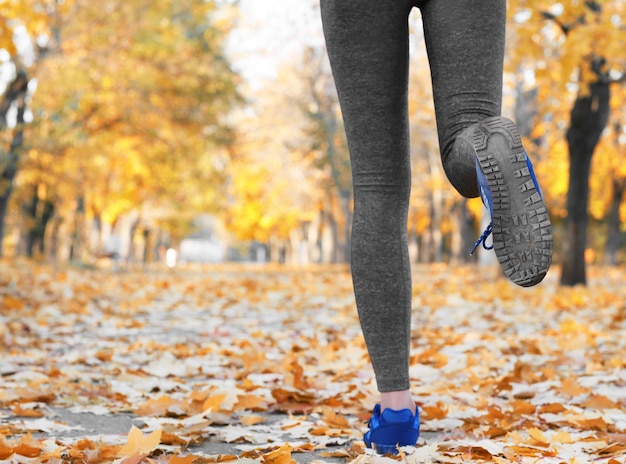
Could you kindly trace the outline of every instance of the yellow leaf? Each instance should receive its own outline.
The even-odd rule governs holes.
[[[242,425],[249,426],[258,424],[266,421],[266,418],[262,416],[258,415],[246,415],[241,417],[241,421]]]
[[[151,453],[160,443],[162,433],[162,429],[156,430],[148,435],[144,435],[141,430],[134,426],[133,425],[128,435],[128,443],[122,447],[119,452],[119,456],[125,456],[146,455]]]
[[[239,396],[236,404],[235,405],[235,410],[258,410],[263,409],[262,406],[265,401],[263,397],[255,395],[243,395]]]
[[[580,385],[575,378],[567,377],[569,378],[564,379],[562,383],[561,391],[567,394],[572,396],[576,396],[588,391],[585,388],[580,386]]]
[[[227,394],[216,394],[206,399],[203,405],[203,409],[206,411],[208,410],[212,411],[216,411],[220,410],[221,403],[226,399]]]
[[[292,448],[287,444],[275,450],[268,453],[263,456],[263,464],[292,464],[296,462],[292,459],[291,454]]]
[[[549,446],[549,441],[540,429],[536,428],[532,428],[528,430],[528,432],[531,438],[531,443],[536,446],[545,447]]]
[[[575,440],[568,432],[560,430],[552,436],[552,442],[555,442],[564,444],[568,444],[575,443]]]

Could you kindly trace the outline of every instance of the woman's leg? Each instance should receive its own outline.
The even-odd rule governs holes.
[[[409,393],[409,356],[411,329],[411,275],[407,242],[407,215],[411,183],[410,168],[408,110],[408,16],[412,3],[405,0],[321,0],[322,19],[327,48],[343,115],[351,159],[354,194],[354,219],[352,233],[352,274],[357,307],[363,332],[375,373],[379,392],[405,392],[407,408],[412,401]],[[390,395],[383,394],[383,410]]]
[[[491,224],[478,241],[477,245],[492,233],[494,251],[506,275],[512,282],[525,287],[536,285],[544,278],[551,264],[553,241],[551,222],[530,161],[522,145],[515,123],[501,116],[502,84],[506,12],[505,0],[428,0],[421,7],[424,24],[425,37],[431,70],[438,131],[443,165],[449,180],[462,195],[470,197],[481,196],[491,215]]]
[[[475,156],[472,149],[456,143],[457,137],[464,129],[489,117],[501,115],[506,9],[505,0],[428,0],[420,6],[423,20],[425,40],[430,64],[440,148],[444,169],[453,186],[465,197],[477,197],[478,193]]]

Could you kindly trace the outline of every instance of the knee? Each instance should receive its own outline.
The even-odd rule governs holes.
[[[441,153],[442,163],[447,177],[452,185],[463,197],[470,198],[474,198],[479,196],[476,168],[475,150],[472,144],[462,136],[457,136],[453,144],[448,145],[446,150]]]

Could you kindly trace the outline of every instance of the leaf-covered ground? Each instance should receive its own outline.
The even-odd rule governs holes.
[[[281,464],[293,462],[393,463],[390,457],[377,457],[363,448],[362,435],[377,395],[354,308],[350,276],[346,267],[289,268],[228,265],[208,268],[115,273],[107,270],[59,269],[26,263],[3,262],[0,268],[0,462],[141,463],[191,463],[232,462]],[[493,268],[415,267],[412,368],[414,393],[422,412],[422,436],[417,447],[407,447],[394,459],[409,463],[511,462],[526,463],[626,463],[626,270],[615,268],[593,269],[588,288],[560,288],[554,271],[543,284],[531,290],[513,287]]]

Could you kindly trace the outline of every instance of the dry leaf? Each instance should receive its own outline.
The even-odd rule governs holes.
[[[241,417],[240,422],[244,425],[249,426],[254,425],[265,422],[267,420],[264,416],[256,415],[245,415]]]
[[[328,426],[341,429],[350,429],[351,426],[345,417],[336,411],[326,406],[322,408],[322,419]]]
[[[335,267],[267,268],[262,272],[227,264],[210,273],[105,273],[71,269],[58,273],[48,267],[28,263],[24,268],[0,267],[0,282],[16,282],[2,290],[0,300],[22,309],[1,308],[0,345],[9,355],[1,358],[0,402],[6,414],[0,418],[0,459],[9,459],[15,450],[34,455],[32,462],[107,462],[226,462],[299,461],[298,453],[334,453],[348,462],[368,462],[361,434],[378,397],[354,304],[349,270]],[[426,462],[517,462],[526,459],[530,462],[621,462],[626,455],[622,334],[626,296],[624,269],[608,270],[591,275],[598,284],[570,291],[548,282],[531,290],[517,289],[495,275],[486,281],[474,267],[420,266],[415,272],[415,315],[420,321],[411,344],[411,384],[420,403],[423,433],[439,431],[426,447],[405,449],[406,464]],[[96,439],[52,417],[32,417],[60,407],[74,414],[93,413],[105,420],[130,411],[150,430],[163,430],[160,437],[131,430],[123,447],[113,434]],[[229,453],[211,458],[185,454],[191,446],[207,440],[233,444]],[[299,444],[289,448],[275,446],[277,438]],[[159,442],[168,446],[166,454],[160,454]],[[37,440],[28,435],[29,430],[37,432]]]
[[[141,430],[134,426],[133,425],[128,435],[128,439],[127,444],[122,447],[119,451],[119,456],[125,456],[148,455],[160,444],[162,433],[162,429],[158,429],[147,435],[144,435]]]
[[[263,456],[263,464],[296,464],[296,461],[292,459],[291,455],[292,449],[289,445],[284,445],[279,448],[264,455]]]

